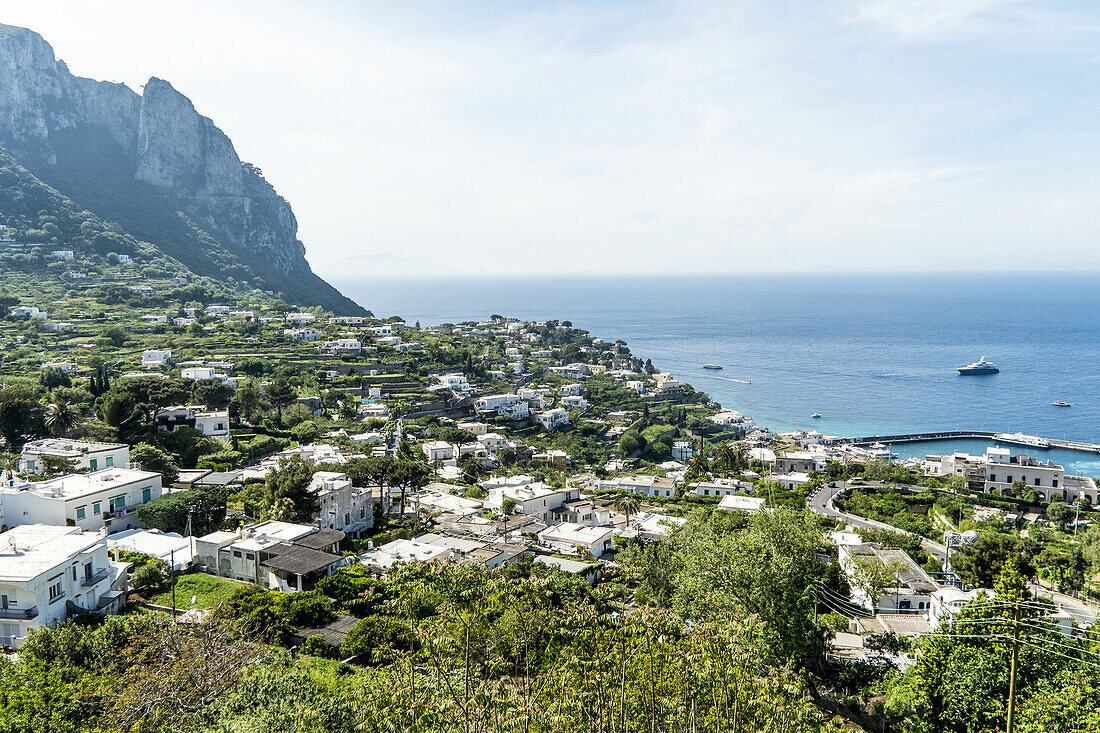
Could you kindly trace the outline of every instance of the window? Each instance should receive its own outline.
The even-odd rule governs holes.
[[[61,576],[57,576],[57,577],[49,581],[48,592],[49,602],[52,603],[65,595],[62,586]]]
[[[27,465],[29,472],[37,472],[36,462],[35,460],[28,460]]]
[[[72,580],[75,582],[77,579],[77,566],[74,564],[71,568]]]
[[[237,558],[242,558],[242,552],[238,550],[234,550],[233,552],[233,556]]]
[[[1011,483],[1013,482],[1013,478],[1011,475],[1007,475],[1009,476],[1006,476],[1006,483],[1012,484]]]
[[[84,520],[86,516],[86,506],[81,506],[76,508],[76,520]]]
[[[360,507],[360,517],[361,519],[365,517],[365,507]]]
[[[1041,486],[1041,478],[1037,477],[1036,476],[1034,483],[1035,486]]]
[[[114,512],[125,508],[126,504],[126,495],[120,495],[110,499],[109,503],[110,507],[110,511]]]
[[[142,499],[143,503],[148,503],[151,499],[151,488],[144,488],[142,491]]]
[[[1055,488],[1059,487],[1058,486],[1058,481],[1059,480],[1056,479],[1052,480],[1052,486]]]
[[[108,467],[113,467],[114,465],[114,458],[110,456],[108,456],[105,460],[105,466]]]
[[[92,506],[93,508],[93,515],[101,515],[101,502],[94,502]]]
[[[91,471],[97,470],[98,466],[98,459],[93,458],[89,460],[89,466]]]
[[[255,553],[251,552],[246,552],[244,557],[248,560],[254,560],[255,558]]]
[[[350,513],[345,513],[344,525],[345,524],[346,525],[350,524]]]
[[[990,474],[989,477],[989,481],[994,482],[996,481],[996,475],[994,474]]]

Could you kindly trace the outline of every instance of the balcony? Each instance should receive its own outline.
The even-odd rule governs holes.
[[[37,605],[33,607],[25,609],[10,608],[0,609],[0,619],[28,620],[36,618],[38,615]]]
[[[109,568],[102,568],[94,573],[90,576],[84,578],[81,582],[82,587],[86,587],[94,585],[105,579],[109,573]]]

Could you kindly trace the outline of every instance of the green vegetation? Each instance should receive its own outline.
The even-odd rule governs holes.
[[[196,599],[193,607],[207,610],[214,609],[244,589],[252,589],[249,585],[233,580],[200,573],[182,574],[176,578],[175,596],[178,608],[187,609],[192,607],[191,597]],[[164,587],[149,600],[154,604],[169,607],[172,603],[172,592],[170,587]]]

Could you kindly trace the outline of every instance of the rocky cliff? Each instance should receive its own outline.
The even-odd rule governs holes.
[[[288,202],[267,182],[257,168],[240,160],[229,138],[208,118],[199,114],[190,100],[162,79],[151,78],[140,95],[124,85],[75,77],[39,34],[23,28],[0,26],[0,145],[35,174],[78,203],[105,218],[118,222],[203,274],[231,277],[286,294],[295,303],[321,305],[341,313],[360,313],[362,309],[312,273],[305,259],[305,248],[297,236],[297,222]]]

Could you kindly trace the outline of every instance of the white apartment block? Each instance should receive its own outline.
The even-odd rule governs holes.
[[[566,522],[545,529],[538,533],[540,543],[555,549],[582,553],[586,552],[597,558],[604,553],[611,550],[614,530],[610,527],[588,526]]]
[[[598,490],[620,490],[639,495],[654,497],[673,497],[676,493],[676,481],[672,478],[649,476],[633,476],[629,477],[620,477],[612,479],[601,480],[597,486]]]
[[[110,562],[104,535],[71,527],[28,523],[0,533],[0,647],[17,648],[32,629],[42,626],[53,626],[72,615],[85,612],[114,613],[121,609],[125,595],[125,564]]]
[[[1064,471],[1062,467],[1049,462],[1045,462],[1023,455],[1012,456],[1008,449],[989,447],[986,452],[986,472],[985,491],[1002,493],[1017,481],[1023,481],[1026,485],[1047,497],[1053,492],[1064,492]]]
[[[73,462],[73,470],[85,470],[93,472],[101,469],[114,467],[129,468],[129,446],[125,444],[51,438],[47,438],[28,442],[24,446],[16,469],[22,473],[39,473],[43,471],[46,457],[55,457]]]
[[[565,503],[580,498],[579,489],[571,487],[556,489],[544,483],[539,482],[516,486],[508,486],[491,490],[484,506],[500,510],[505,499],[511,499],[516,502],[514,511],[544,522],[552,522],[554,518],[554,511]]]
[[[535,413],[535,418],[546,430],[552,430],[560,426],[569,424],[569,412],[564,408],[558,407],[548,410]]]
[[[124,468],[109,468],[86,474],[72,474],[44,481],[4,486],[0,491],[1,529],[30,524],[70,525],[88,531],[105,530],[110,533],[142,526],[135,513],[137,507],[161,496],[162,492],[160,473]]]
[[[148,349],[142,352],[141,362],[142,368],[147,368],[165,366],[171,362],[172,356],[171,350]]]

